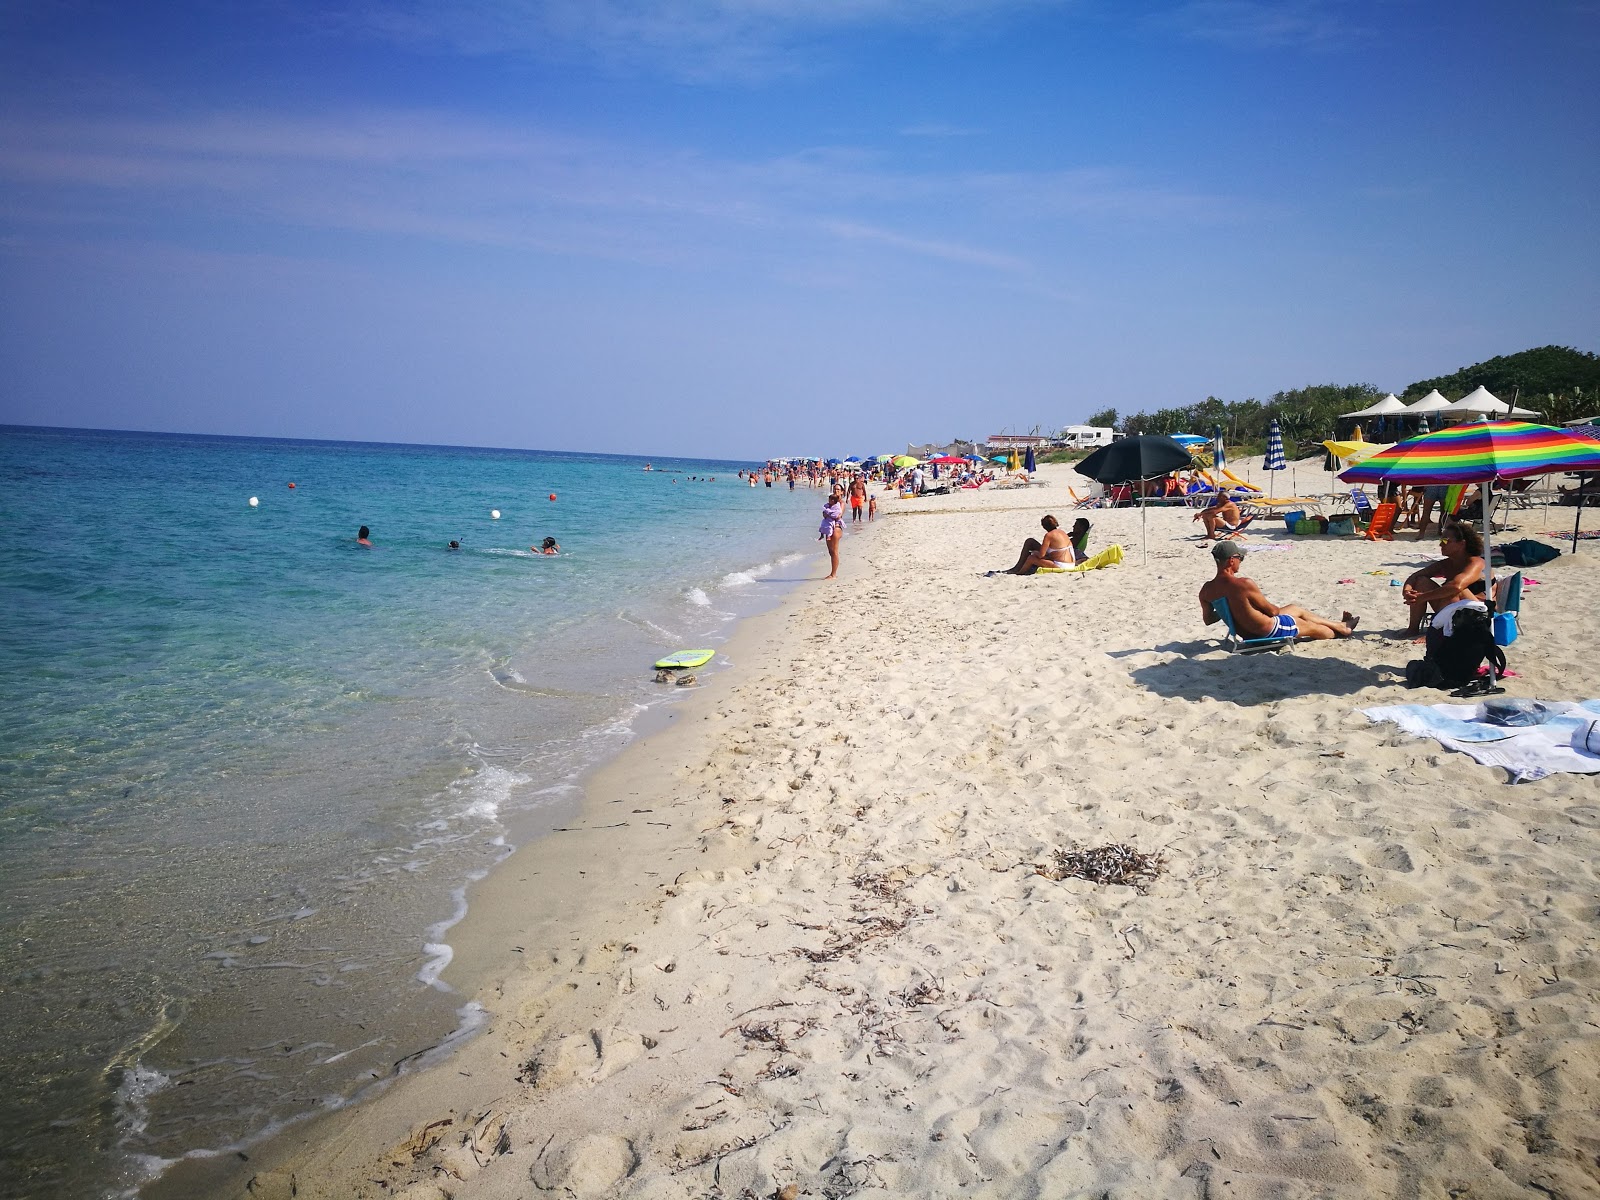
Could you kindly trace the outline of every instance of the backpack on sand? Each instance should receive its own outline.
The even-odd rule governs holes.
[[[1459,687],[1477,682],[1479,669],[1486,661],[1492,664],[1497,677],[1504,673],[1507,664],[1504,653],[1494,640],[1489,614],[1476,608],[1463,607],[1455,612],[1450,636],[1432,625],[1427,631],[1425,658],[1407,663],[1406,684],[1412,687]]]

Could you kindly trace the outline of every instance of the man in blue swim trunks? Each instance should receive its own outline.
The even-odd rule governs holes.
[[[1210,607],[1217,598],[1225,598],[1239,636],[1250,638],[1281,636],[1320,640],[1352,636],[1359,618],[1346,611],[1339,622],[1320,617],[1296,605],[1273,605],[1254,581],[1240,574],[1244,552],[1241,546],[1229,539],[1217,543],[1212,549],[1217,574],[1201,588],[1199,596],[1205,622],[1209,624],[1219,619]]]

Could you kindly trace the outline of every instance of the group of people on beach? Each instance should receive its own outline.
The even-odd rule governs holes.
[[[1217,573],[1201,588],[1198,596],[1207,625],[1221,619],[1212,606],[1217,599],[1225,599],[1238,634],[1247,638],[1288,637],[1318,640],[1352,636],[1360,618],[1346,611],[1338,621],[1323,617],[1294,604],[1277,605],[1268,600],[1257,583],[1240,573],[1246,550],[1234,540],[1221,540],[1211,547]],[[1450,521],[1441,530],[1440,547],[1441,557],[1424,565],[1401,582],[1401,598],[1408,608],[1408,623],[1401,637],[1421,637],[1430,614],[1438,614],[1459,602],[1486,601],[1484,546],[1480,533],[1464,521]]]
[[[849,503],[852,524],[862,522],[864,512],[866,521],[875,519],[877,504],[876,495],[869,495],[863,476],[857,475],[850,481],[847,489],[838,483],[834,484],[823,506],[818,538],[826,544],[830,559],[830,571],[826,579],[836,578],[839,564],[839,545],[845,525],[844,506]]]
[[[1082,564],[1088,560],[1087,546],[1091,523],[1085,518],[1077,518],[1070,533],[1061,529],[1059,522],[1055,516],[1047,514],[1040,521],[1045,532],[1042,539],[1029,538],[1024,541],[1016,563],[1010,568],[985,572],[990,577],[1003,574],[1018,575],[1031,575],[1041,570],[1066,569]]]
[[[1268,599],[1258,584],[1241,572],[1246,550],[1240,542],[1230,538],[1217,541],[1212,548],[1216,574],[1199,589],[1199,600],[1206,625],[1220,620],[1213,603],[1225,599],[1237,633],[1244,638],[1288,637],[1315,640],[1352,637],[1361,619],[1347,610],[1337,619],[1321,616],[1295,603],[1277,604]],[[1402,636],[1421,637],[1429,617],[1459,602],[1485,599],[1484,543],[1478,531],[1465,521],[1451,520],[1441,529],[1440,557],[1416,570],[1401,583],[1401,598],[1408,607],[1408,622]],[[1042,517],[1043,539],[1026,538],[1015,564],[1005,570],[986,571],[986,575],[1030,575],[1042,570],[1065,568],[1086,562],[1090,521],[1079,517],[1068,534],[1053,515]],[[1231,501],[1213,507],[1223,512]]]

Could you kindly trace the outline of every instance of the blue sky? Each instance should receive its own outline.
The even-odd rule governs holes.
[[[1552,343],[1600,350],[1600,0],[1544,0],[1532,5],[1361,0],[347,0],[312,5],[283,0],[0,0],[0,422],[718,456],[879,452],[917,441],[1056,428],[1109,405],[1126,412],[1331,382],[1395,388],[1496,355]]]

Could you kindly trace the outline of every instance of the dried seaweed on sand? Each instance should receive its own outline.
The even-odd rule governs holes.
[[[1142,895],[1166,867],[1166,859],[1159,853],[1142,852],[1124,844],[1111,844],[1097,847],[1060,849],[1053,852],[1053,865],[1038,865],[1035,872],[1047,878],[1058,881],[1069,878],[1080,879],[1099,885],[1113,884],[1133,887]]]

